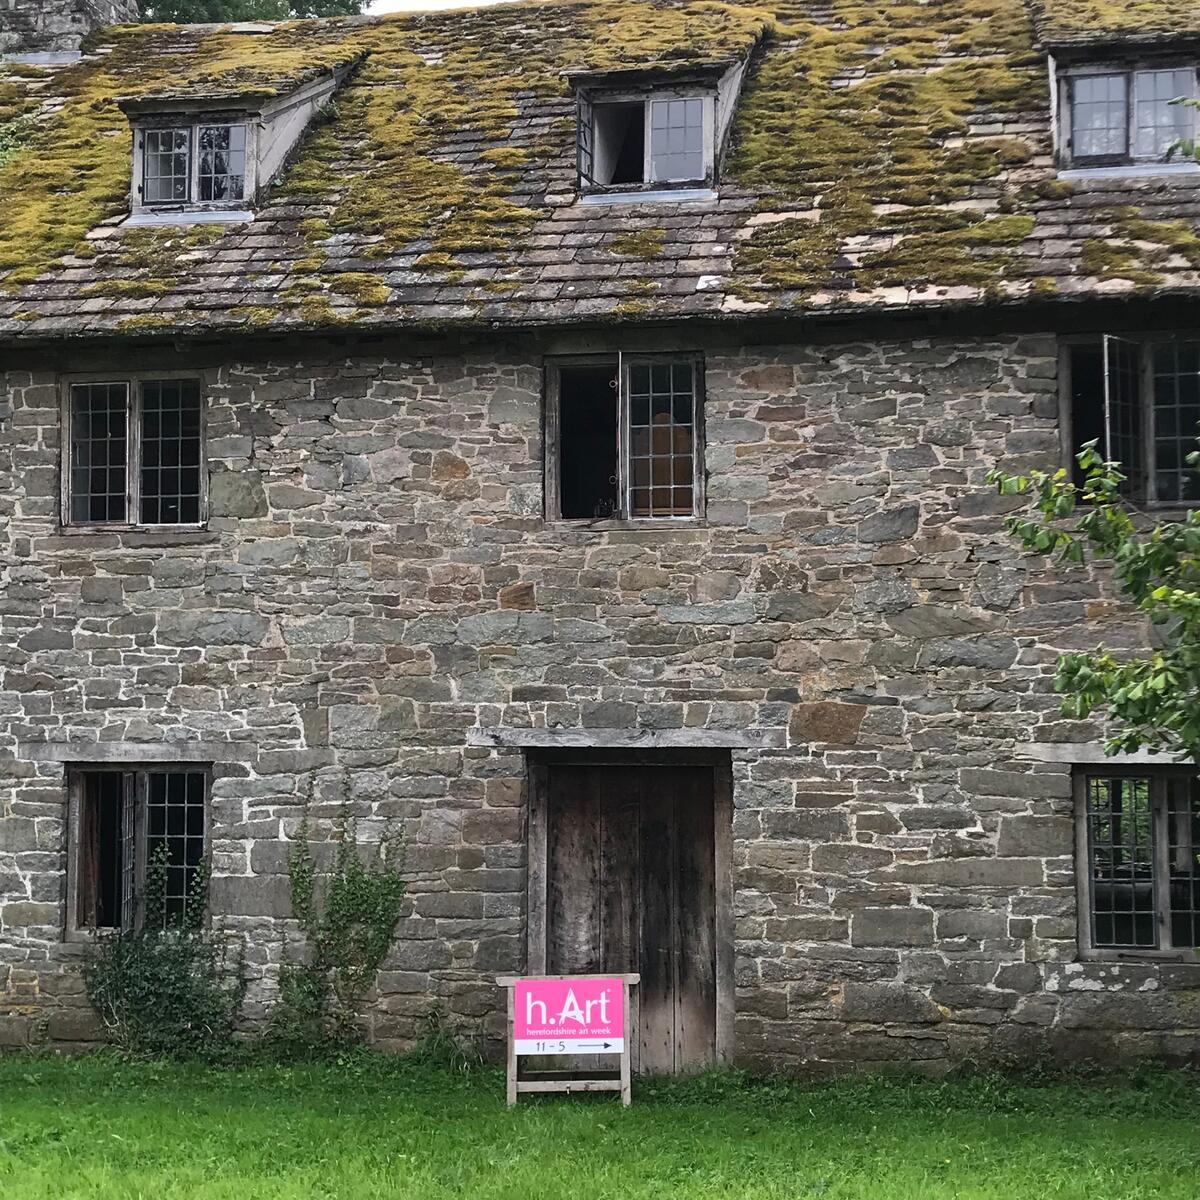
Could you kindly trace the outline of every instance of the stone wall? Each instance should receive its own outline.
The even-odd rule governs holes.
[[[220,363],[208,369],[211,518],[204,534],[61,533],[57,527],[59,431],[57,379],[51,367],[9,370],[0,443],[0,1041],[81,1040],[93,1034],[76,969],[80,947],[63,944],[64,758],[198,745],[213,761],[214,912],[250,943],[251,1015],[263,1013],[289,936],[285,852],[307,794],[324,820],[347,794],[369,835],[393,820],[407,835],[408,911],[367,1016],[371,1035],[383,1046],[406,1045],[435,998],[453,1015],[500,1026],[494,973],[522,968],[525,869],[522,756],[468,744],[468,730],[501,726],[775,732],[779,749],[734,751],[737,1055],[743,1063],[824,1067],[915,1062],[932,1072],[970,1055],[1190,1056],[1200,1047],[1200,966],[1077,962],[1069,767],[1033,762],[1027,746],[1096,741],[1097,728],[1061,719],[1050,685],[1058,653],[1079,646],[1140,644],[1146,632],[1086,569],[1052,573],[1015,553],[985,473],[1056,460],[1056,341],[1048,336],[711,349],[707,372],[708,520],[700,527],[603,531],[546,525],[541,518],[542,358],[524,344],[421,359],[403,354]]]
[[[137,0],[0,0],[0,53],[65,52],[78,50],[84,37],[94,30],[109,25],[132,22],[138,19]]]

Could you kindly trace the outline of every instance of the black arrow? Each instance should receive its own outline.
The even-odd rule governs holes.
[[[591,1048],[601,1048],[599,1044],[592,1043],[594,1044],[581,1044],[580,1049]],[[605,1041],[602,1045],[602,1049],[608,1049],[612,1043],[606,1042]]]

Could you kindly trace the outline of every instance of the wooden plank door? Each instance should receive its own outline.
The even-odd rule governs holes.
[[[636,991],[635,1068],[642,1072],[667,1073],[700,1068],[715,1061],[716,982],[715,950],[714,798],[712,769],[701,767],[554,766],[548,774],[546,968],[549,973],[640,972],[643,981]]]

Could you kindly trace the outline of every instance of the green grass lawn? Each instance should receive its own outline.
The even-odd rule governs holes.
[[[0,1197],[10,1200],[102,1197],[106,1200],[295,1200],[471,1197],[480,1200],[603,1197],[916,1200],[1067,1197],[1091,1200],[1200,1197],[1200,1078],[1179,1074],[1033,1086],[984,1077],[941,1083],[878,1080],[812,1084],[775,1080],[750,1084],[728,1075],[636,1086],[634,1107],[623,1111],[611,1097],[541,1098],[505,1110],[502,1077],[491,1071],[463,1077],[408,1061],[362,1057],[339,1066],[258,1066],[224,1070],[157,1064],[132,1066],[113,1059],[0,1058]]]

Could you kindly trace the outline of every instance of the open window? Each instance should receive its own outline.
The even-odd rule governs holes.
[[[1067,405],[1063,415],[1064,449],[1073,463],[1080,446],[1095,439],[1106,458],[1120,463],[1127,480],[1125,491],[1132,500],[1173,505],[1200,505],[1200,473],[1188,463],[1188,456],[1200,446],[1200,341],[1183,338],[1137,338],[1110,335],[1071,343],[1067,350]]]
[[[1076,774],[1077,832],[1082,943],[1085,951],[1110,953],[1190,951],[1200,946],[1200,779],[1194,769],[1095,769]]]
[[[694,355],[659,356],[621,355],[610,358],[570,360],[554,364],[549,370],[547,413],[547,517],[569,521],[626,520],[691,520],[703,514],[702,361]]]
[[[594,201],[602,201],[606,194],[654,199],[672,193],[711,189],[716,184],[722,149],[726,143],[749,56],[743,59],[699,64],[663,64],[642,71],[574,71],[569,77],[577,96],[577,154],[581,191]]]
[[[142,898],[148,865],[161,863],[165,870],[165,911],[157,916],[170,923],[181,919],[196,896],[195,880],[206,850],[208,771],[194,767],[134,769],[115,767],[81,768],[69,772],[68,935],[100,930],[132,930],[146,918]]]
[[[618,188],[702,186],[712,182],[714,157],[713,128],[714,98],[710,93],[605,98],[581,106],[581,119],[587,131],[581,136],[580,171],[585,185],[600,188]]]
[[[1064,70],[1060,76],[1059,106],[1060,110],[1059,143],[1063,165],[1077,168],[1146,167],[1167,162],[1178,143],[1196,138],[1198,110],[1179,101],[1196,98],[1200,92],[1195,62],[1132,67],[1125,65],[1082,65]],[[1180,158],[1179,167],[1196,165]]]
[[[202,396],[198,379],[134,378],[68,382],[64,399],[64,525],[146,526],[197,526],[205,517],[205,480]]]

